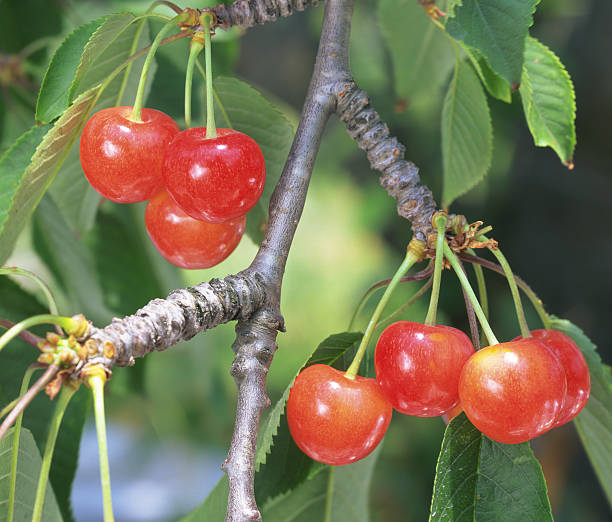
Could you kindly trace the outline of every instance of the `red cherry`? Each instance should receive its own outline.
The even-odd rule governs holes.
[[[528,338],[490,346],[475,353],[467,362],[462,370],[459,386],[460,400],[466,414],[475,427],[488,437],[502,443],[511,444],[524,442],[540,435],[553,427],[560,412],[564,399],[566,387],[565,373],[557,357],[544,344],[533,338]]]
[[[180,130],[176,123],[167,115],[159,111],[146,108],[142,110],[141,123],[130,120],[132,107],[111,107],[97,112],[89,119],[82,132],[80,143],[80,160],[85,175],[94,189],[107,199],[120,203],[133,203],[148,200],[163,188],[162,169],[163,154],[170,141]]]
[[[532,331],[532,336],[549,348],[558,358],[565,371],[567,383],[567,388],[564,402],[560,413],[554,427],[561,426],[575,417],[587,403],[590,392],[590,375],[585,358],[578,346],[566,335],[559,331],[542,329]]]
[[[392,408],[385,398],[376,380],[358,376],[353,379],[346,377],[343,372],[323,364],[318,364],[307,367],[299,374],[289,394],[286,413],[291,434],[298,447],[313,459],[327,464],[336,465],[348,464],[363,458],[372,452],[382,439],[391,420]]]
[[[388,399],[396,410],[406,414],[423,417],[439,416],[452,409],[459,401],[458,389],[459,375],[464,364],[474,352],[473,345],[467,336],[459,330],[444,325],[430,326],[409,321],[399,321],[388,326],[381,335],[376,346],[375,359],[375,366],[377,378]]]
[[[145,222],[148,233],[152,241],[160,253],[170,262],[179,267],[191,269],[206,268],[214,266],[224,260],[238,245],[245,229],[246,217],[244,216],[218,224],[209,223],[191,218],[175,203],[166,191],[162,191],[147,203],[145,214]]]
[[[217,129],[217,138],[206,139],[206,128],[191,128],[177,134],[166,151],[164,159],[163,174],[166,187],[176,202],[186,213],[195,218],[215,223],[219,223],[245,214],[255,205],[262,193],[265,182],[265,164],[263,154],[255,141],[245,134],[229,129]]]

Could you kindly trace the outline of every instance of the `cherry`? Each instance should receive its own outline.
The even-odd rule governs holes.
[[[590,374],[583,354],[576,344],[565,334],[556,330],[541,329],[532,331],[532,336],[549,348],[558,358],[566,374],[567,388],[564,402],[555,426],[561,426],[575,417],[583,408],[588,400],[590,392]]]
[[[473,344],[464,333],[456,329],[444,325],[431,326],[409,321],[399,321],[388,326],[381,335],[377,343],[375,354],[375,366],[377,379],[388,399],[394,408],[402,413],[423,417],[440,416],[453,408],[459,401],[458,389],[459,377],[464,364],[474,352]]]
[[[145,222],[148,233],[152,241],[160,253],[170,262],[177,266],[190,269],[205,268],[211,267],[223,261],[237,246],[244,232],[246,217],[242,216],[219,224],[210,223],[194,219],[187,215],[172,199],[166,191],[162,191],[147,203],[145,214]]]
[[[392,408],[385,398],[376,380],[358,376],[353,379],[346,377],[343,372],[323,364],[317,364],[308,367],[301,372],[296,379],[289,395],[286,413],[291,434],[298,447],[314,460],[333,465],[349,464],[363,458],[372,452],[382,439],[391,420]]]
[[[245,214],[255,205],[262,193],[265,182],[265,164],[263,154],[255,141],[245,134],[229,129],[217,129],[217,137],[206,139],[206,127],[186,129],[175,136],[165,154],[163,168],[163,176],[167,189],[180,207],[192,217],[214,223],[219,223]]]
[[[143,109],[140,123],[130,119],[132,108],[123,106],[107,108],[96,113],[89,119],[82,132],[80,143],[80,159],[83,170],[92,187],[104,197],[117,203],[133,203],[148,200],[163,188],[162,169],[163,154],[170,141],[180,130],[176,123],[168,115],[153,109]]]
[[[563,404],[566,387],[565,373],[560,362],[553,352],[535,338],[527,338],[489,346],[475,353],[467,362],[462,370],[459,385],[460,400],[466,414],[474,426],[488,437],[502,443],[511,444],[524,442],[542,434],[554,426]]]

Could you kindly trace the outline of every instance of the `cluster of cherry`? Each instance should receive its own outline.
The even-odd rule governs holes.
[[[80,143],[80,160],[85,175],[94,189],[107,199],[120,203],[134,203],[148,200],[145,215],[146,228],[152,241],[161,254],[170,262],[182,268],[208,268],[221,262],[236,248],[245,230],[246,214],[258,201],[265,185],[265,164],[263,154],[255,141],[245,134],[229,129],[217,129],[215,137],[206,137],[206,128],[198,127],[181,131],[172,118],[157,110],[143,109],[140,116],[135,116],[132,107],[113,107],[99,111],[90,118],[83,130]]]
[[[566,423],[578,414],[587,402],[590,391],[590,377],[583,354],[573,341],[563,333],[553,330],[538,330],[531,332],[532,336],[490,346],[476,352],[469,338],[461,330],[442,325],[432,326],[401,320],[387,327],[380,336],[375,351],[376,379],[357,376],[352,378],[329,366],[318,364],[307,367],[296,378],[287,402],[287,419],[291,433],[297,445],[314,460],[334,465],[348,464],[366,456],[378,445],[389,425],[393,409],[405,414],[423,417],[446,415],[452,417],[464,410],[473,425],[491,439],[504,443],[521,443],[541,435],[551,429]]]

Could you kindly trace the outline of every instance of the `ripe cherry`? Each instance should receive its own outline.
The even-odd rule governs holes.
[[[263,154],[255,141],[245,134],[229,129],[217,129],[218,137],[206,139],[206,128],[191,128],[177,134],[166,151],[164,159],[163,174],[166,187],[174,199],[183,210],[192,217],[214,223],[219,223],[245,214],[255,205],[262,193],[265,182],[265,164]]]
[[[145,214],[145,222],[148,233],[152,241],[160,253],[170,262],[179,267],[191,269],[206,268],[214,266],[224,260],[237,246],[244,232],[246,217],[242,216],[219,224],[210,223],[194,219],[187,215],[172,199],[166,191],[162,191],[147,203]]]
[[[385,394],[395,409],[403,413],[423,417],[440,416],[453,408],[459,401],[458,389],[459,377],[462,367],[474,352],[473,344],[464,333],[456,329],[444,325],[430,326],[409,321],[399,321],[388,326],[381,335],[376,346],[375,359],[376,376]]]
[[[565,373],[557,357],[546,346],[536,339],[528,338],[490,346],[475,353],[467,362],[462,370],[459,386],[459,393],[462,405],[466,414],[475,427],[488,437],[499,442],[510,444],[525,442],[542,434],[554,426],[563,404],[566,387]]]
[[[163,180],[161,171],[164,152],[170,141],[179,131],[177,124],[167,115],[159,111],[151,109],[142,109],[141,122],[136,122],[130,119],[132,107],[110,107],[97,112],[89,119],[82,132],[80,143],[80,160],[85,175],[94,189],[107,199],[120,203],[133,203],[148,200],[163,188]]]
[[[376,380],[358,376],[353,379],[346,377],[343,372],[323,364],[318,364],[307,367],[299,374],[289,394],[286,413],[291,434],[298,447],[313,459],[327,464],[336,465],[348,464],[363,458],[372,452],[382,439],[391,420],[392,408],[385,398]]]
[[[532,336],[549,348],[558,358],[566,374],[567,388],[564,402],[555,426],[561,426],[575,417],[587,403],[590,392],[590,374],[583,354],[576,344],[565,334],[556,330],[541,329],[532,331]]]

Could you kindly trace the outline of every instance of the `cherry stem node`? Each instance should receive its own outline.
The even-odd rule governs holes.
[[[364,356],[370,340],[382,313],[393,292],[406,272],[416,263],[422,260],[425,246],[423,242],[418,240],[412,239],[408,245],[406,257],[391,280],[379,302],[367,326],[357,351],[351,364],[345,374],[346,378],[355,379],[361,362]]]
[[[495,336],[490,326],[482,308],[475,294],[463,269],[454,253],[445,240],[444,245],[444,254],[453,268],[472,305],[484,332],[490,345],[499,344],[499,342]]]
[[[436,318],[439,296],[442,270],[444,256],[443,251],[443,247],[445,239],[445,234],[447,218],[442,212],[434,216],[432,221],[437,230],[436,247],[436,251],[434,267],[432,292],[431,293],[428,311],[424,323],[425,325],[432,326],[436,325]]]

